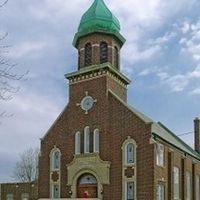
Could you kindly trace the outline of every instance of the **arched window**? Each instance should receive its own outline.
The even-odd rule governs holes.
[[[101,42],[100,45],[100,64],[107,62],[108,62],[108,46],[106,42]]]
[[[132,143],[128,143],[126,147],[126,163],[129,164],[133,164],[135,162],[134,159],[134,144]]]
[[[80,132],[76,132],[75,137],[75,153],[76,155],[81,153],[81,133]]]
[[[89,127],[88,126],[84,128],[84,153],[89,153],[90,147],[90,136],[89,138],[90,132]]]
[[[60,151],[58,149],[54,149],[52,153],[51,154],[51,170],[59,170],[60,168]]]
[[[114,64],[117,69],[119,69],[119,51],[117,47],[115,45],[114,52]]]
[[[123,142],[122,147],[122,175],[123,179],[122,184],[122,199],[125,200],[132,200],[136,199],[136,190],[137,192],[136,184],[137,178],[136,173],[133,173],[133,172],[128,175],[126,173],[127,168],[129,167],[134,168],[134,172],[137,172],[137,168],[136,161],[137,163],[136,153],[137,145],[134,139],[132,139],[129,135],[126,140]]]
[[[93,152],[99,153],[99,129],[95,129],[94,131],[93,140]]]
[[[85,66],[88,66],[92,64],[92,47],[90,43],[87,43],[85,46]]]

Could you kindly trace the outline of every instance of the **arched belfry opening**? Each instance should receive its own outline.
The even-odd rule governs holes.
[[[78,178],[77,185],[77,198],[89,198],[87,199],[93,198],[97,198],[98,196],[98,184],[97,180],[95,176],[89,173],[87,173],[82,175]]]
[[[100,45],[100,64],[108,62],[108,44],[105,42],[101,42]]]

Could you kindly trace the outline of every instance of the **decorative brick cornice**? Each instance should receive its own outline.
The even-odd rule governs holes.
[[[82,68],[81,70],[67,74],[65,76],[69,81],[69,83],[70,85],[75,83],[87,80],[101,77],[106,75],[112,78],[125,88],[130,82],[131,81],[120,72],[113,67],[112,66],[110,63],[105,63],[100,65],[95,65],[88,67]]]

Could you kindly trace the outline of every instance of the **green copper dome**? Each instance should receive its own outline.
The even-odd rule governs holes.
[[[77,32],[74,38],[73,45],[76,46],[79,39],[79,38],[92,33],[97,32],[115,35],[119,41],[120,41],[121,45],[125,42],[125,40],[121,34],[119,33],[120,29],[120,24],[118,20],[111,12],[105,4],[103,0],[94,0],[94,2],[91,6],[84,14],[81,19],[79,27]]]

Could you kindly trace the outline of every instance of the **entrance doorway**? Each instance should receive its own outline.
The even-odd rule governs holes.
[[[98,184],[96,179],[93,175],[89,174],[84,174],[78,179],[77,186],[77,197],[80,198],[97,198],[98,196],[97,187],[98,189]]]

